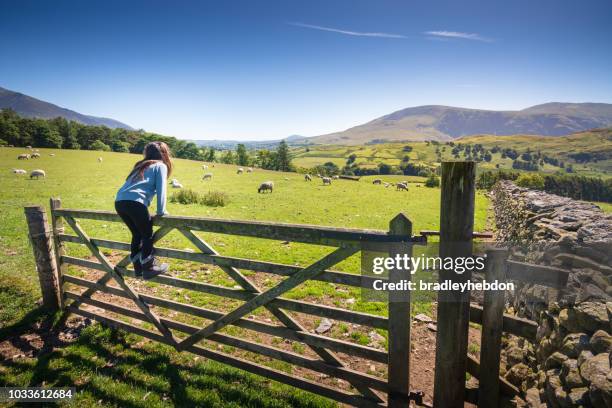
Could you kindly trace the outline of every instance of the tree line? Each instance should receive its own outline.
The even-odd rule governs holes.
[[[255,166],[267,169],[283,171],[293,171],[288,147],[285,141],[281,141],[276,151],[262,150],[254,152],[248,152],[243,144],[239,144],[235,151],[217,151],[213,148],[200,148],[194,143],[142,130],[131,130],[120,128],[111,129],[105,126],[98,126],[86,125],[60,117],[52,119],[24,118],[10,109],[2,109],[0,113],[0,146],[31,147],[91,150],[138,153],[142,153],[146,144],[152,141],[162,141],[169,145],[174,157],[193,160],[234,164],[245,166]]]

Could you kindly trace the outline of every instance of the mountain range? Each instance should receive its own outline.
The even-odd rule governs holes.
[[[596,128],[612,127],[612,104],[596,103],[565,103],[553,102],[534,106],[518,111],[498,111],[473,109],[436,105],[417,106],[400,110],[343,131],[309,138],[310,142],[318,144],[358,144],[399,141],[439,140],[443,141],[471,135],[488,134],[499,136],[521,134],[547,136],[561,136],[580,131]]]
[[[16,92],[0,87],[0,109],[5,109],[10,108],[23,117],[49,119],[58,117],[88,125],[103,125],[112,128],[116,128],[133,129],[128,125],[113,119],[86,115],[41,100]]]

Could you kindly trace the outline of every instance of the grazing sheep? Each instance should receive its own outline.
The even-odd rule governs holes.
[[[56,155],[54,153],[50,153],[49,156],[53,157]]]
[[[284,177],[284,178],[285,181],[289,181],[289,178],[288,177]]]
[[[203,166],[202,164],[202,169],[208,169],[208,165],[204,164]]]
[[[28,149],[32,150],[32,146],[29,145],[24,148]]]
[[[32,159],[39,158],[40,158],[40,154],[38,153],[33,153],[31,156]]]
[[[322,177],[323,186],[324,185],[331,185],[331,181],[333,180],[329,177]]]
[[[334,180],[338,180],[339,178],[339,176],[338,175],[334,175],[333,178]]]
[[[385,188],[388,188],[390,185],[390,183],[386,182],[383,183],[383,184]]]
[[[374,179],[373,182],[373,184],[378,185],[382,184],[382,180],[380,179]]]
[[[247,167],[247,173],[252,173],[253,172],[253,168],[249,167],[248,169]]]
[[[403,190],[408,191],[408,187],[407,184],[401,183],[397,183],[396,187],[396,191],[401,191]]]
[[[17,158],[19,160],[28,160],[30,159],[30,155],[28,154],[19,154]]]
[[[311,178],[310,174],[305,174],[305,181],[312,181],[312,176]]]
[[[183,188],[183,185],[176,179],[172,179],[171,183],[173,188]]]
[[[103,158],[102,157],[98,157],[98,162],[101,163],[103,162]]]
[[[40,177],[46,178],[46,174],[44,170],[36,169],[37,170],[33,170],[30,174],[30,179],[34,178],[38,179]]]
[[[211,180],[213,176],[213,174],[211,173],[205,173],[203,176],[203,180]]]
[[[237,170],[237,174],[242,174],[244,171],[244,169],[242,168],[238,168]]]
[[[12,170],[14,174],[27,174],[26,170],[22,169],[14,169]]]
[[[271,181],[267,181],[262,183],[261,183],[258,189],[258,193],[263,193],[267,191],[269,191],[271,194],[273,191],[274,183]]]

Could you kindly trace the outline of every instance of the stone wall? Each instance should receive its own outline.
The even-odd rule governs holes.
[[[536,341],[534,345],[515,339],[507,339],[502,374],[522,389],[528,406],[539,407],[612,407],[612,373],[611,367],[612,335],[612,214],[606,214],[596,205],[518,187],[508,181],[501,181],[493,188],[492,195],[498,241],[512,243],[514,250],[513,257],[535,263],[561,267],[571,271],[566,289],[557,290],[531,284],[520,284],[509,300],[513,313],[537,321],[539,325]]]

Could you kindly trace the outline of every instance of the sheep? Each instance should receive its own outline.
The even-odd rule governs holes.
[[[32,159],[39,158],[40,158],[40,154],[38,153],[33,153],[31,156]]]
[[[380,179],[374,179],[373,182],[374,185],[378,185],[382,184],[382,180]]]
[[[387,182],[384,182],[383,184],[385,188],[388,188],[391,184]]]
[[[103,158],[102,157],[98,157],[98,162],[101,163],[103,162]]]
[[[42,176],[44,179],[46,176],[46,175],[45,171],[40,169],[35,169],[37,170],[33,170],[30,174],[30,179],[35,178],[37,179]]]
[[[305,181],[312,181],[312,176],[311,178],[310,174],[305,174]]]
[[[32,146],[28,145],[24,147],[27,149],[28,149],[32,150]]]
[[[241,174],[245,171],[244,170],[242,167],[237,169],[237,174]]]
[[[53,157],[56,155],[54,153],[50,153],[49,156]]]
[[[27,174],[26,170],[22,169],[14,169],[12,170],[14,174]]]
[[[208,169],[208,165],[204,164],[202,165],[202,169]]]
[[[247,173],[252,173],[253,172],[253,168],[249,167],[247,169]]]
[[[331,181],[333,180],[329,177],[322,177],[323,186],[324,185],[331,185]]]
[[[183,188],[183,186],[180,182],[179,183],[177,179],[172,179],[171,183],[173,188]]]
[[[407,184],[401,183],[397,183],[396,187],[396,191],[400,191],[403,190],[408,191],[408,187]]]
[[[267,181],[262,183],[261,183],[258,189],[258,193],[263,193],[267,191],[269,191],[271,194],[273,191],[274,183],[271,181]]]
[[[213,176],[213,174],[211,173],[206,173],[204,174],[202,179],[205,180],[211,180]]]
[[[30,154],[19,154],[17,158],[19,160],[29,160],[30,158]]]
[[[338,180],[339,178],[339,176],[338,175],[334,175],[333,178],[334,180]]]

